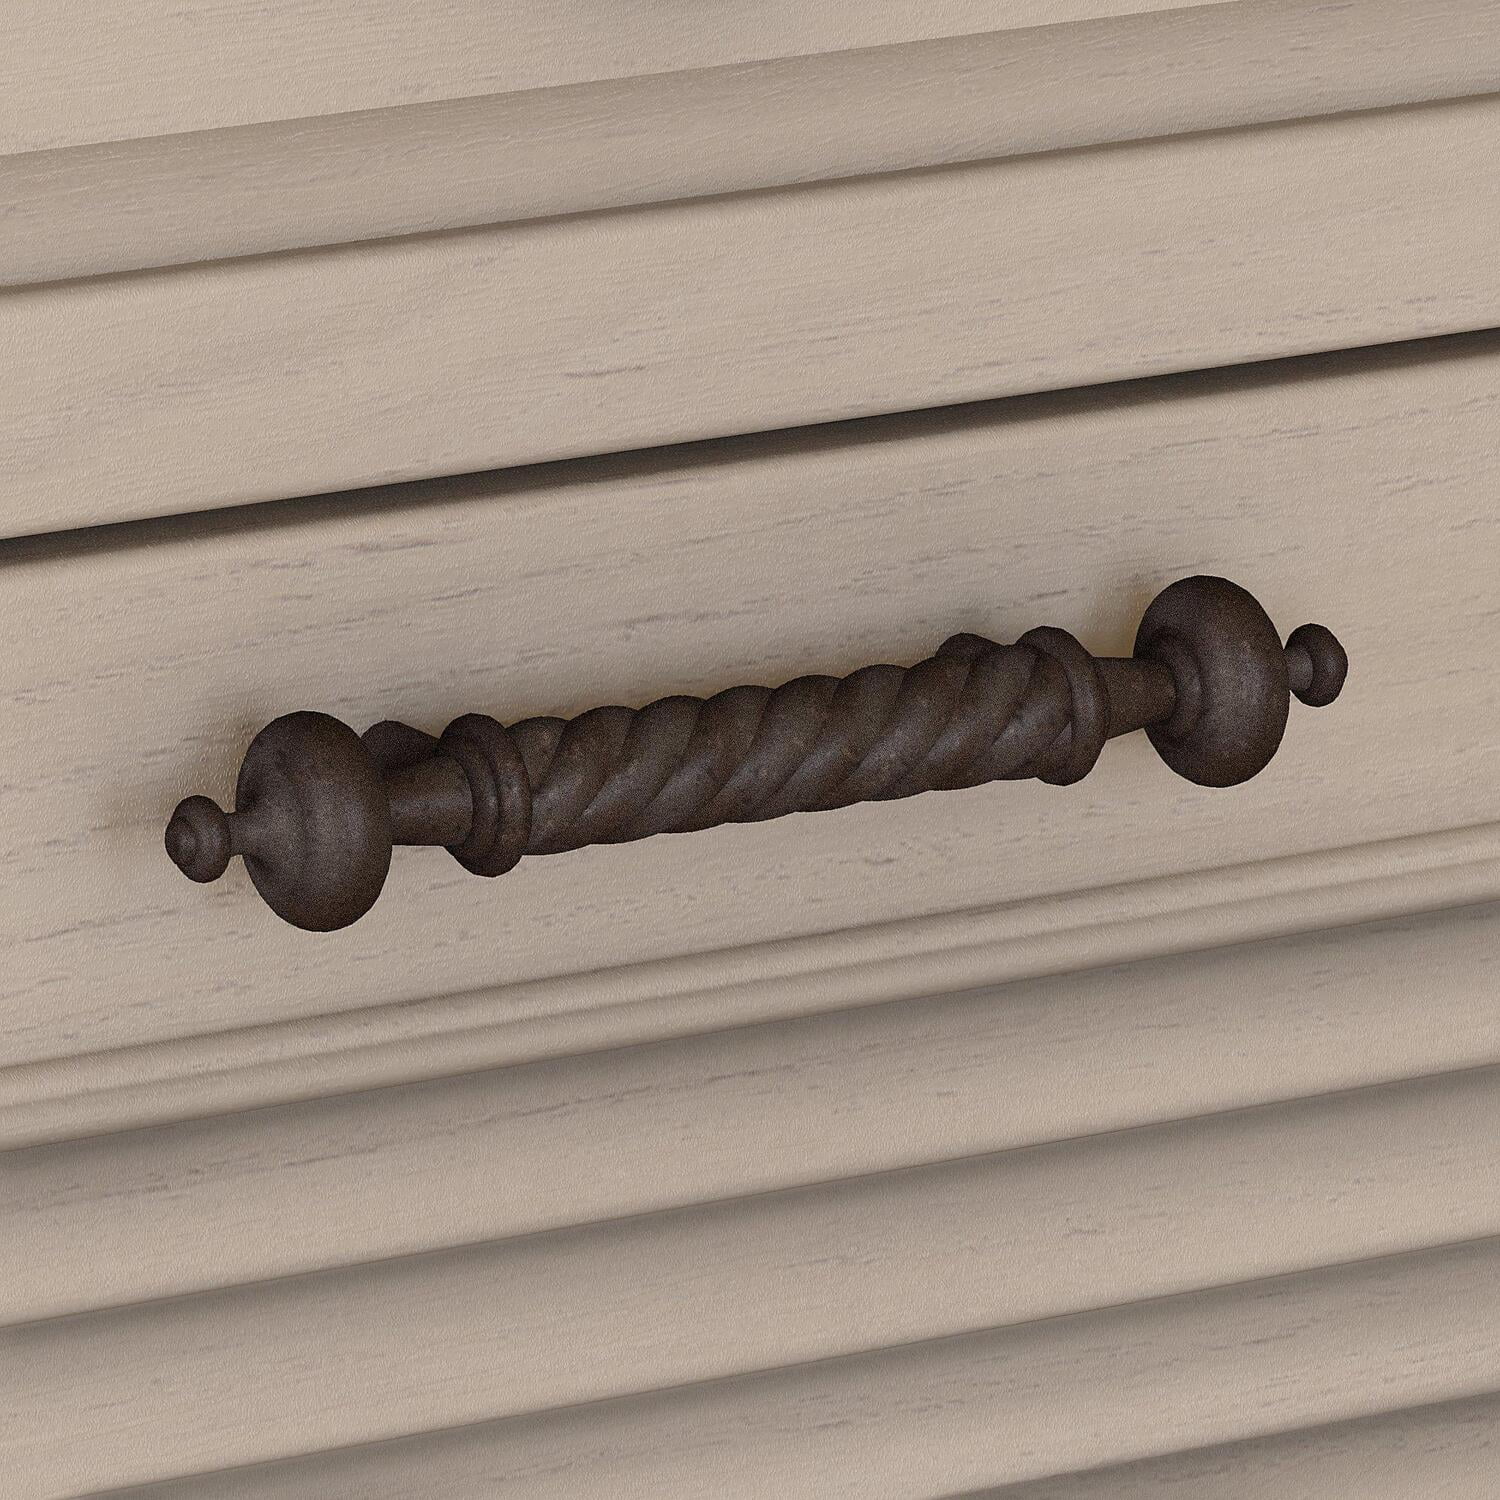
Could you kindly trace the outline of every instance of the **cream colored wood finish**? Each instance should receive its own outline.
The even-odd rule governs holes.
[[[21,1064],[0,1071],[0,1144],[19,1146],[584,1052],[719,1029],[1100,966],[1482,901],[1500,895],[1500,825],[1487,825],[1035,898],[544,979],[309,1016]],[[1361,1015],[1362,1046],[1342,1045],[1338,1065],[1356,1070],[1320,1076],[1328,1088],[1375,1080],[1388,1042],[1418,1072],[1491,1060],[1491,1031],[1465,1024],[1489,1012],[1471,994],[1467,948],[1425,950],[1426,985],[1455,1002],[1454,1027],[1425,1032],[1420,1054],[1398,1029],[1393,1041],[1379,1015],[1401,1020],[1407,1005],[1392,965],[1386,985],[1365,974],[1366,994],[1387,1009]],[[1292,1066],[1273,1044],[1275,1067]]]
[[[1415,1233],[1417,1193],[1459,1192],[1467,1175],[1475,1200],[1439,1216],[1450,1238],[1466,1214],[1488,1214],[1482,1153],[1493,1153],[1495,1131],[1485,1124],[1500,1047],[1491,984],[1500,906],[1491,905],[955,995],[927,997],[391,1088],[40,1147],[0,1157],[0,1321],[49,1316],[402,1255],[1113,1131],[1127,1144],[1160,1143],[1130,1183],[1082,1192],[1112,1236],[1132,1222],[1128,1205],[1112,1220],[1101,1205],[1131,1191],[1163,1215],[1165,1186],[1146,1190],[1160,1160],[1189,1175],[1199,1140],[1214,1140],[1228,1174],[1237,1132],[1271,1130],[1306,1163],[1276,1191],[1302,1205],[1301,1245],[1316,1233],[1364,1233],[1347,1203],[1327,1230],[1312,1224],[1313,1184],[1341,1171],[1336,1149],[1376,1158],[1360,1192],[1402,1194],[1384,1234]],[[1157,1136],[1133,1128],[1363,1085],[1360,1091],[1216,1126],[1173,1124]],[[1030,1160],[1056,1185],[1068,1177],[1068,1149]],[[1438,1084],[1368,1085],[1475,1066]],[[1078,1160],[1114,1162],[1103,1137]]]
[[[1359,1421],[1275,1435],[1245,1442],[992,1490],[965,1500],[1281,1500],[1355,1496],[1362,1500],[1491,1500],[1500,1468],[1500,1395],[1436,1404]]]
[[[1072,25],[1027,28],[555,89],[544,89],[0,158],[0,197],[9,234],[0,247],[0,283],[32,282],[932,166],[1454,97],[1500,89],[1500,0],[1364,0],[1355,24],[1347,7],[1295,0],[1246,0]]]
[[[1177,380],[445,485],[145,531],[10,547],[0,599],[13,645],[0,667],[4,879],[14,895],[0,913],[14,957],[0,980],[3,1059],[16,1064],[283,1021],[1235,863],[1500,821],[1493,663],[1500,645],[1494,562],[1500,515],[1484,501],[1499,481],[1500,341],[1487,335],[1428,346]],[[1011,637],[1046,619],[1074,629],[1097,650],[1127,650],[1141,606],[1162,583],[1200,569],[1234,574],[1288,627],[1317,616],[1342,633],[1356,668],[1336,711],[1299,711],[1274,766],[1245,788],[1208,792],[1171,776],[1141,737],[1111,746],[1087,784],[1064,791],[1027,782],[532,860],[494,884],[465,875],[442,851],[403,851],[376,911],[345,933],[313,937],[280,926],[237,872],[209,889],[186,883],[161,854],[160,831],[175,799],[192,790],[226,796],[245,743],[262,722],[294,707],[321,707],[361,725],[396,712],[430,728],[474,708],[516,717],[921,656],[955,628]],[[566,988],[526,1004],[567,1009]]]
[[[180,1489],[148,1490],[130,1500],[165,1500],[187,1494],[206,1500],[412,1500],[416,1496],[463,1500],[570,1500],[593,1493],[634,1500],[734,1492],[754,1500],[860,1500],[874,1491],[906,1500],[955,1495],[969,1489],[1491,1392],[1500,1386],[1500,1325],[1492,1292],[1500,1269],[1500,1242],[1492,1239],[1040,1321],[841,1359],[526,1416],[191,1481]],[[59,1495],[67,1484],[96,1484],[107,1466],[75,1447],[39,1483],[23,1448],[11,1465],[22,1500]],[[149,1432],[137,1446],[123,1436],[110,1440],[114,1475],[164,1467]],[[322,1406],[300,1418],[315,1426],[331,1415]],[[240,1432],[265,1434],[243,1409]],[[45,1341],[49,1325],[37,1324],[26,1336]],[[295,1443],[296,1431],[283,1428],[276,1441]]]
[[[8,0],[0,15],[0,153],[311,116],[539,87],[1175,8],[1184,0],[895,0],[863,0],[857,5],[806,5],[794,0],[618,0],[606,7],[570,0],[539,7],[516,0],[430,0],[416,25],[404,0],[186,0],[93,0],[86,6],[58,6],[54,0]]]
[[[934,0],[501,3],[375,0],[16,0],[0,9],[0,1169],[0,1471],[5,1500],[1147,1500],[1491,1500],[1500,1459],[1500,1018],[1500,279],[1500,0]],[[1007,639],[1044,622],[1122,654],[1151,595],[1192,572],[1226,573],[1259,595],[1283,629],[1318,618],[1346,641],[1353,672],[1336,707],[1294,711],[1282,753],[1248,786],[1214,793],[1174,778],[1136,734],[1076,788],[1008,784],[534,860],[484,883],[435,850],[401,850],[377,908],[347,932],[312,936],[277,922],[238,867],[210,888],[185,882],[160,847],[172,803],[192,790],[224,800],[253,731],[294,707],[437,728],[467,709],[513,718],[922,657],[956,629]]]
[[[20,1483],[33,1471],[85,1489],[107,1480],[146,1480],[667,1388],[1012,1325],[1500,1234],[1500,1177],[1490,1170],[1500,1129],[1500,1070],[1491,1069],[752,1197],[95,1312],[0,1330],[0,1396],[8,1416],[0,1456]],[[1500,1298],[1468,1314],[1498,1378]],[[89,1437],[70,1461],[56,1412],[74,1412]],[[636,1168],[649,1171],[648,1141]]]
[[[597,452],[1488,326],[1500,321],[1494,250],[1500,203],[1485,200],[1500,132],[1500,95],[1475,99],[505,226],[10,290],[0,295],[0,339],[11,352],[0,397],[0,462],[9,477],[0,528],[14,534]]]

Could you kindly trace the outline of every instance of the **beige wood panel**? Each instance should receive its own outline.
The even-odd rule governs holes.
[[[1466,1401],[1430,1405],[1353,1422],[1270,1436],[1236,1444],[1187,1452],[1125,1466],[1059,1476],[968,1496],[964,1500],[1257,1500],[1284,1500],[1341,1496],[1375,1500],[1491,1500],[1500,1468],[1500,1396],[1490,1395]]]
[[[1133,1463],[971,1493],[951,1500],[1174,1500],[1179,1495],[1195,1500],[1319,1500],[1325,1496],[1354,1496],[1365,1500],[1492,1500],[1500,1447],[1500,1396],[1488,1395],[1461,1401],[1440,1403]],[[364,1500],[366,1477],[390,1478],[377,1469],[378,1455],[366,1452],[169,1484],[132,1494],[142,1500],[175,1500],[190,1493],[211,1500]],[[408,1500],[489,1500],[497,1458],[482,1449],[487,1434],[453,1434],[425,1442],[401,1444],[391,1451]],[[884,1493],[933,1500],[929,1491],[898,1486]],[[744,1484],[744,1470],[736,1469],[736,1481]]]
[[[1496,576],[1500,338],[1484,337],[903,419],[881,424],[518,474],[258,513],[247,524],[197,523],[10,547],[0,601],[12,646],[0,666],[4,902],[0,919],[13,956],[0,979],[3,1058],[20,1063],[714,949],[1500,819]],[[184,792],[227,793],[244,746],[260,723],[293,707],[321,707],[362,725],[396,712],[429,727],[474,708],[514,717],[918,657],[960,627],[1009,639],[1046,619],[1076,630],[1098,651],[1127,649],[1142,605],[1162,583],[1201,570],[1232,574],[1261,597],[1283,628],[1317,617],[1339,630],[1356,665],[1346,698],[1327,712],[1298,711],[1277,762],[1253,783],[1226,793],[1197,788],[1168,774],[1140,736],[1112,746],[1083,786],[1004,785],[528,861],[498,883],[466,877],[441,850],[403,851],[377,909],[347,932],[317,936],[286,929],[261,907],[242,871],[206,890],[182,879],[160,851],[161,826]]]
[[[44,530],[848,417],[1495,325],[1500,319],[1493,255],[1500,203],[1484,192],[1500,135],[1500,95],[1476,99],[610,212],[9,290],[0,294],[0,464],[8,478],[0,531]]]
[[[971,994],[926,998],[329,1099],[87,1139],[0,1156],[0,1320],[42,1317],[1007,1149],[1500,1060],[1491,984],[1500,908],[1486,907],[1180,957]],[[1409,1174],[1421,1129],[1395,1152]],[[1397,1218],[1409,1224],[1419,1200],[1413,1195]]]
[[[11,1327],[0,1332],[0,1384],[10,1430],[0,1447],[12,1475],[69,1487],[166,1477],[852,1354],[1500,1234],[1500,1180],[1491,1169],[1500,1128],[1500,1069],[1485,1069],[724,1202]],[[60,1410],[77,1414],[86,1444],[57,1423]],[[1500,1339],[1500,1304],[1476,1321]]]
[[[1397,917],[1408,919],[1500,896],[1500,824],[1493,823],[999,903],[427,997],[418,1005],[399,1001],[57,1057],[0,1069],[0,1145],[18,1147],[465,1073],[938,994]],[[1378,1025],[1368,1058],[1343,1039],[1333,1053],[1342,1067],[1379,1067],[1381,1056],[1393,1058],[1387,1073],[1316,1074],[1325,1088],[1494,1061],[1495,1029],[1466,946],[1430,952],[1421,988],[1442,993],[1454,1007],[1446,1024],[1407,1035],[1405,999],[1392,990],[1378,990],[1397,1035]],[[1253,1102],[1214,1096],[1203,1107]]]
[[[920,1500],[974,1488],[1493,1391],[1500,1386],[1500,1329],[1493,1289],[1500,1266],[1500,1245],[1484,1242],[1354,1264],[849,1358],[448,1431],[146,1490],[130,1500],[163,1500],[189,1493],[198,1500],[427,1500],[574,1500],[585,1493],[648,1500],[721,1493],[728,1477],[749,1500],[862,1500],[871,1493]],[[22,1493],[57,1495],[61,1470]]]
[[[1367,0],[1359,9],[1295,0],[1244,0],[1233,6],[1199,7],[1061,26],[1035,27],[554,89],[544,89],[0,158],[0,201],[9,233],[0,250],[0,283],[33,282],[892,171],[1453,97],[1500,89],[1500,0]]]
[[[273,6],[242,0],[104,0],[63,7],[50,0],[9,0],[0,14],[0,153],[283,119],[801,54],[1173,8],[1184,0],[932,0],[918,7],[901,0],[864,0],[857,6],[806,6],[791,0],[618,0],[607,7],[567,0],[540,7],[509,0],[430,0],[417,22],[403,0],[285,0]]]

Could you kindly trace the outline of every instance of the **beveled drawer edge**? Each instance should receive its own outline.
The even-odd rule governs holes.
[[[18,536],[597,455],[1494,329],[1500,322],[1489,220],[1474,211],[1472,184],[1487,174],[1500,112],[1500,92],[1111,146],[505,224],[9,289],[0,295],[0,335],[25,353],[0,369],[0,453],[11,472],[0,534]],[[1361,296],[1348,296],[1348,265],[1358,265]],[[734,284],[719,270],[733,246]]]
[[[1500,899],[1500,821],[940,913],[808,936],[438,996],[419,1004],[396,1003],[35,1062],[0,1070],[0,1149],[96,1134],[864,1005],[951,992]]]
[[[1485,0],[1444,0],[1416,11],[1402,0],[1366,0],[1357,29],[1335,8],[1264,0],[1254,4],[1176,7],[1043,25],[964,33],[510,91],[492,92],[0,155],[0,190],[12,232],[0,250],[0,284],[13,286],[805,184],[1463,98],[1495,88],[1490,56],[1500,19]]]

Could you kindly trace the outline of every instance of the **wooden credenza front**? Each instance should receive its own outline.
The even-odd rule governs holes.
[[[899,1500],[1491,1496],[1500,1470],[1500,1021],[1500,278],[1500,4],[1239,0],[1187,8],[1090,0],[866,6],[852,19],[763,0],[670,24],[640,3],[601,16],[443,3],[421,24],[381,0],[165,8],[105,0],[68,24],[27,3],[0,20],[20,84],[0,108],[0,702],[0,1457],[16,1500],[112,1495],[228,1500],[899,1496]],[[1318,618],[1339,632],[1353,666],[1337,705],[1296,715],[1272,765],[1233,790],[1192,786],[1127,737],[1076,787],[1004,783],[527,860],[496,882],[470,878],[440,849],[401,849],[379,905],[340,933],[296,932],[261,905],[241,864],[210,887],[185,882],[161,849],[167,814],[190,791],[227,802],[249,736],[289,709],[438,728],[471,709],[511,720],[922,658],[958,630],[1007,641],[1044,622],[1121,655],[1147,599],[1193,572],[1236,578],[1286,627]]]

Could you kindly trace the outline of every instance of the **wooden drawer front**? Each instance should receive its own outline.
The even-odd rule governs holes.
[[[1492,1004],[1500,903],[1500,313],[1492,178],[1500,127],[1500,1],[881,0],[518,5],[384,0],[101,0],[61,23],[50,0],[14,0],[1,18],[0,223],[0,813],[0,1469],[17,1500],[701,1500],[940,1500],[1261,1500],[1295,1494],[1490,1495],[1500,1403],[1500,1036]],[[255,731],[297,708],[436,731],[470,710],[514,721],[928,657],[945,637],[1063,626],[1099,656],[1128,655],[1147,601],[1194,573],[1244,584],[1282,631],[1320,621],[1349,649],[1349,683],[1321,713],[1294,706],[1281,752],[1242,786],[1216,791],[1175,776],[1141,733],[1120,736],[1075,786],[1021,780],[532,857],[482,881],[437,847],[399,847],[374,909],[330,934],[279,921],[239,860],[205,886],[172,868],[162,830],[187,793],[229,804]],[[606,838],[611,795],[551,796],[579,757],[527,754],[538,849],[573,815]],[[460,812],[370,809],[366,826],[451,843],[478,803],[446,760]],[[1074,754],[1101,707],[1070,672]],[[650,731],[619,755],[639,794]],[[653,802],[692,797],[701,757]],[[942,695],[902,693],[903,728]]]
[[[505,986],[793,938],[1402,837],[1433,838],[1500,818],[1496,687],[1500,338],[1478,337],[1090,392],[340,499],[153,532],[143,546],[79,539],[13,545],[5,585],[3,856],[6,864],[0,1030],[13,1100],[62,1087],[49,1059],[142,1046],[191,1037],[395,1006],[430,996],[483,990],[478,1012],[515,1019],[590,1005],[567,985],[508,999]],[[298,706],[327,709],[359,727],[391,715],[434,729],[470,709],[516,718],[922,656],[959,628],[1007,639],[1050,619],[1102,651],[1126,651],[1142,603],[1171,578],[1201,570],[1235,576],[1287,627],[1317,617],[1340,631],[1355,665],[1344,699],[1319,715],[1299,710],[1278,760],[1242,789],[1209,792],[1171,776],[1140,737],[1113,744],[1082,786],[1005,785],[530,860],[497,883],[471,879],[441,850],[401,851],[376,911],[346,932],[318,937],[285,929],[262,907],[240,869],[208,889],[186,883],[162,855],[161,828],[178,797],[201,790],[226,801],[244,744],[264,721]]]
[[[1500,97],[1482,98],[816,185],[17,288],[0,294],[0,340],[20,353],[0,377],[0,458],[8,474],[3,531],[26,532],[299,495],[1479,328],[1500,323],[1491,219],[1475,210],[1475,183],[1487,179],[1500,117]]]
[[[1500,1059],[1486,1001],[1500,908],[1494,905],[958,995],[924,998],[1,1154],[0,1453],[16,1500],[47,1500],[164,1481],[160,1496],[635,1497],[890,1495],[917,1500],[1172,1453],[1191,1472],[1204,1446],[1305,1432],[1297,1446],[1246,1460],[1246,1472],[1305,1460],[1356,1474],[1373,1438],[1336,1425],[1431,1406],[1500,1390],[1500,1193],[1489,1170],[1500,1114]],[[1426,1413],[1443,1442],[1403,1464],[1477,1463],[1484,1439],[1468,1407]]]
[[[0,244],[0,285],[28,284],[251,255],[1010,158],[1484,95],[1500,87],[1500,4],[1495,0],[1430,0],[1418,12],[1403,0],[1364,0],[1358,15],[1297,0],[1242,0],[1062,25],[1016,26],[973,34],[611,79],[580,86],[531,88],[0,157],[0,196],[9,233]],[[923,7],[906,17],[933,22],[937,7]],[[1237,157],[1232,137],[1206,146]],[[1019,21],[1012,3],[996,24]],[[1394,177],[1387,165],[1368,186]]]
[[[42,55],[22,90],[0,91],[0,435],[0,537],[199,510],[1484,328],[1500,324],[1488,182],[1500,121],[1500,0],[1370,0],[1358,10],[1286,0],[1178,7],[1169,0],[955,0],[918,10],[884,1],[829,20],[778,0],[664,20],[644,3],[586,20],[572,0],[543,19],[449,1],[414,32],[386,0],[310,0],[268,16],[241,3],[186,6],[187,25],[108,0],[62,30],[30,1],[0,20],[0,55]],[[169,84],[183,70],[211,90]],[[498,23],[515,42],[486,43]]]

